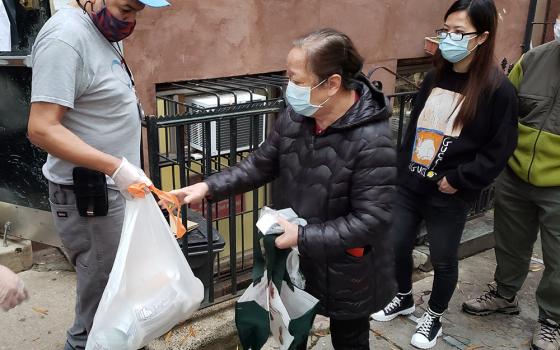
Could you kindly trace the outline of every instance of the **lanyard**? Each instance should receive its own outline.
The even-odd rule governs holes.
[[[110,42],[109,43],[121,59],[121,65],[124,65],[125,69],[125,70],[129,76],[132,84],[132,88],[136,96],[136,92],[134,79],[131,71],[128,65],[127,64],[123,54],[122,53],[118,44],[114,45],[114,43]],[[140,120],[144,120],[145,114],[143,108],[137,96],[137,106]]]
[[[135,88],[135,84],[133,76],[131,71],[128,65],[127,64],[123,54],[117,42],[115,47],[115,44],[111,42],[108,42],[115,51],[120,58],[121,62],[121,65],[124,65],[125,70],[127,73],[131,81],[133,88]]]

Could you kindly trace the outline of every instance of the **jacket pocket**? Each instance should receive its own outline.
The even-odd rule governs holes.
[[[329,263],[328,267],[329,281],[328,289],[330,298],[336,301],[347,301],[352,302],[365,300],[372,297],[372,292],[371,288],[373,275],[373,264],[371,252],[369,251],[361,257],[356,257],[346,253],[336,260]]]
[[[521,92],[518,96],[519,102],[519,118],[522,119],[532,115],[538,116],[545,112],[546,106],[551,103],[551,99],[548,97],[526,94],[521,94]],[[531,124],[536,125],[535,123],[538,123],[538,120],[528,120]]]

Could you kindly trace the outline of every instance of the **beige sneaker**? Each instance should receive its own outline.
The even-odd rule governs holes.
[[[535,331],[533,336],[532,347],[533,350],[560,350],[560,325],[552,320],[546,320],[540,319],[537,327]]]
[[[477,298],[466,301],[462,305],[462,310],[465,312],[473,315],[482,316],[488,315],[492,313],[502,313],[510,315],[517,315],[520,311],[517,296],[511,302],[499,295],[496,287],[492,284],[488,284],[489,290]]]

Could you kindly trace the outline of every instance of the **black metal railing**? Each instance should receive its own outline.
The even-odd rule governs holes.
[[[405,128],[408,123],[414,102],[414,99],[418,93],[416,90],[411,92],[400,92],[386,96],[389,100],[389,104],[392,108],[392,115],[390,119],[393,136],[397,149],[400,149],[403,140]]]
[[[158,86],[157,101],[159,117],[147,117],[143,122],[146,134],[150,176],[155,185],[166,190],[183,187],[197,183],[211,175],[233,166],[248,156],[263,141],[278,113],[284,108],[283,92],[287,79],[280,75],[274,74],[236,78],[228,78],[169,84]],[[256,224],[259,209],[270,202],[271,194],[268,185],[239,196],[232,196],[221,202],[205,202],[200,206],[191,206],[188,210],[198,212],[204,216],[206,232],[205,279],[209,281],[204,306],[234,297],[249,284],[252,265],[252,248],[257,237]],[[392,107],[391,123],[396,147],[400,147],[416,94],[415,91],[398,93],[387,96]],[[472,216],[487,210],[492,203],[492,189],[483,194],[473,209]],[[220,231],[228,242],[226,251],[217,251],[213,230]],[[190,240],[182,239],[183,251],[187,253]],[[188,209],[183,208],[184,218]]]
[[[219,172],[238,163],[263,142],[278,112],[284,108],[283,89],[287,79],[280,75],[266,75],[184,82],[158,86],[157,103],[159,117],[147,117],[143,122],[146,133],[150,177],[156,186],[166,190],[188,186],[201,181],[214,173]],[[252,266],[252,244],[257,236],[255,225],[260,207],[269,203],[270,193],[268,185],[239,196],[232,196],[224,201],[216,202],[205,201],[201,206],[192,206],[188,209],[202,214],[205,219],[207,269],[211,275],[204,279],[211,281],[206,287],[206,305],[233,296],[250,278],[249,274]],[[215,249],[214,229],[224,234],[228,248],[225,253]],[[183,239],[181,243],[188,260],[188,250],[189,239]],[[182,208],[184,218],[188,219],[187,208]],[[212,257],[217,254],[217,263]]]

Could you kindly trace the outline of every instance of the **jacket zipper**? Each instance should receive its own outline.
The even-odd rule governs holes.
[[[551,113],[555,106],[557,102],[558,98],[559,95],[560,87],[558,87],[555,94],[554,98],[545,118],[542,123],[533,146],[532,158],[528,169],[527,180],[528,183],[531,183],[530,177],[531,177],[532,166],[533,166],[536,155],[536,151],[538,142],[546,123],[550,117]]]

